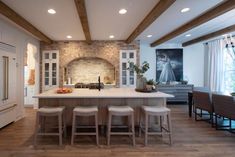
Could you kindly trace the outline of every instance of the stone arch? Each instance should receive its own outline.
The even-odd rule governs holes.
[[[85,56],[87,57],[82,57],[76,58],[72,60],[68,63],[65,66],[65,75],[64,73],[65,78],[70,78],[74,81],[71,82],[74,84],[79,82],[80,83],[96,83],[98,80],[98,76],[100,76],[101,80],[101,82],[112,84],[115,84],[116,82],[116,68],[111,62],[100,57],[89,57]]]

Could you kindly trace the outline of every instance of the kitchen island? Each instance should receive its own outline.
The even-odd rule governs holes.
[[[107,125],[107,107],[111,105],[119,105],[117,106],[126,105],[131,106],[135,112],[135,121],[137,125],[139,121],[140,107],[144,105],[166,106],[166,98],[174,97],[173,95],[167,94],[161,92],[157,92],[145,93],[137,92],[132,88],[110,88],[108,89],[104,89],[100,90],[94,89],[73,89],[73,93],[61,94],[57,94],[56,89],[47,91],[33,97],[39,99],[39,107],[43,107],[47,106],[50,107],[61,106],[65,106],[65,111],[67,124],[71,126],[72,116],[72,111],[74,107],[79,106],[92,106],[96,105],[99,109],[99,125]],[[86,118],[81,121],[85,122],[90,121],[90,118]]]

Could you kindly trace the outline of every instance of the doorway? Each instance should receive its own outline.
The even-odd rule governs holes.
[[[36,63],[37,47],[32,44],[28,43],[27,46],[27,50],[25,54],[24,61],[24,103],[25,107],[31,107],[35,106],[36,101],[33,97],[36,93],[37,92],[36,87]]]

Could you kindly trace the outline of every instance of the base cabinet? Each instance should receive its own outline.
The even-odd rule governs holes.
[[[191,84],[187,85],[158,85],[158,90],[165,93],[174,95],[174,97],[172,98],[167,98],[167,102],[187,102],[188,100],[188,92],[192,92],[193,88],[193,85],[189,85]]]
[[[9,104],[7,108],[6,106],[5,108],[0,110],[0,128],[1,128],[11,123],[12,121],[13,123],[16,119],[16,115],[15,117],[16,113],[15,107],[16,105],[15,104],[11,105],[9,107]]]

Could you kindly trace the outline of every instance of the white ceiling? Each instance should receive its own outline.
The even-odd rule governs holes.
[[[206,34],[214,32],[224,28],[235,24],[235,9],[234,9],[222,15],[203,24],[189,31],[185,32],[185,33],[180,35],[175,38],[172,39],[167,42],[170,43],[182,43],[188,41]],[[191,34],[191,36],[189,37],[185,37],[186,34]]]
[[[139,39],[147,43],[151,43],[165,35],[171,32],[177,28],[188,22],[219,3],[223,1],[221,0],[176,0],[176,2],[165,12],[148,27],[137,39]],[[190,11],[185,13],[181,13],[181,9],[185,8],[187,7],[191,9]],[[153,34],[152,38],[148,38],[145,36],[149,34]],[[180,42],[182,41],[177,41]]]
[[[113,35],[116,37],[112,40],[125,40],[148,13],[160,0],[86,0],[86,5],[91,36],[92,40],[110,40],[108,35]],[[65,37],[70,34],[73,38],[70,40],[85,40],[85,39],[81,24],[75,7],[74,0],[1,0],[5,3],[53,40],[69,40]],[[142,33],[136,38],[143,42],[150,43],[169,33],[214,6],[223,1],[224,0],[176,0],[176,2]],[[231,11],[227,13],[193,29],[167,42],[170,43],[181,43],[194,38],[217,30],[226,27],[235,23],[235,11]],[[55,9],[57,13],[54,15],[47,14],[47,10],[50,8]],[[127,14],[123,15],[118,14],[118,10],[122,8],[127,9]],[[189,12],[182,14],[180,10],[186,7],[192,8]],[[184,36],[188,33],[192,34],[192,36],[188,38]],[[148,34],[153,34],[152,38],[146,38]]]
[[[53,40],[66,40],[66,36],[68,35],[72,35],[74,40],[84,40],[85,38],[79,18],[79,17],[77,13],[75,3],[74,5],[74,0],[2,0],[2,1],[22,16],[42,32],[47,35],[47,36]],[[57,13],[53,15],[47,13],[48,8],[49,9],[51,8],[55,9]]]
[[[109,40],[109,35],[114,35],[116,40],[125,40],[132,32],[136,27],[144,18],[153,7],[157,4],[159,0],[86,0],[86,4],[89,24],[90,29],[91,33],[92,39],[97,40]],[[124,7],[127,11],[126,15],[121,15],[117,12]]]

